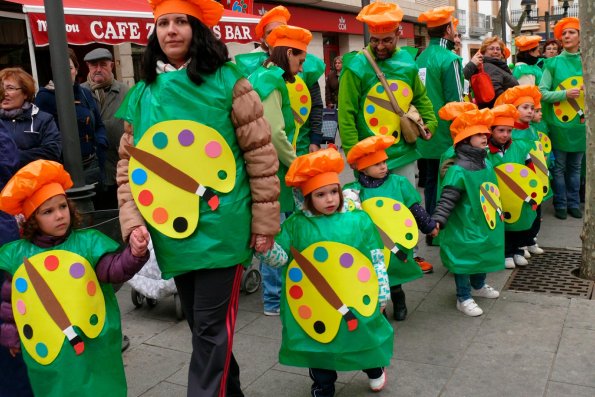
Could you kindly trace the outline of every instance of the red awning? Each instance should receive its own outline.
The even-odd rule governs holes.
[[[83,45],[96,42],[113,45],[128,42],[145,45],[154,25],[151,10],[146,0],[63,0],[67,38],[69,44]],[[214,34],[224,42],[247,43],[254,42],[254,28],[260,18],[254,15],[225,10],[221,22],[213,28]],[[28,15],[34,42],[36,46],[43,46],[48,45],[47,26],[43,0],[7,0],[23,5],[23,12]]]

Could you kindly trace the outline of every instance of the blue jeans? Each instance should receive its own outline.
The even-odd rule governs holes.
[[[554,191],[553,202],[555,209],[580,208],[579,190],[580,188],[581,164],[584,152],[567,152],[553,149],[555,159],[552,171],[553,177],[553,187]]]
[[[282,287],[282,268],[273,268],[262,262],[260,262],[260,268],[262,283],[263,301],[264,311],[269,312],[278,312],[280,309],[280,299]],[[281,225],[291,213],[282,213],[280,215],[280,219]]]
[[[476,274],[454,274],[455,279],[457,299],[461,302],[472,298],[471,291],[471,286],[475,289],[481,289],[485,285],[486,273],[480,273]]]

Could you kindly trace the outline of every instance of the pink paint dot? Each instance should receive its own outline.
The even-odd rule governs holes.
[[[511,164],[507,164],[505,167],[505,171],[508,173],[512,173],[514,170],[514,166]]]
[[[298,312],[299,316],[303,319],[307,319],[311,318],[312,314],[312,311],[310,307],[306,305],[303,305],[298,308]]]
[[[413,221],[410,219],[406,219],[404,223],[406,227],[412,227],[413,225]]]
[[[25,315],[26,311],[26,307],[25,303],[21,300],[18,300],[16,304],[17,311],[22,315]]]
[[[404,88],[402,91],[402,95],[405,97],[408,97],[410,93],[409,89],[408,88]]]
[[[358,274],[358,280],[363,283],[367,282],[370,278],[371,274],[369,269],[367,267],[363,267],[359,269]]]
[[[211,141],[206,144],[205,149],[205,153],[211,158],[216,158],[220,156],[222,151],[222,148],[220,143],[216,141]]]

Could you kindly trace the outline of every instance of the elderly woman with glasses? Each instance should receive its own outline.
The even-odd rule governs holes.
[[[61,136],[52,115],[39,110],[33,103],[35,92],[35,84],[32,76],[20,68],[7,68],[0,71],[0,126],[9,132],[15,141],[19,152],[18,169],[35,160],[42,159],[59,161],[62,147]]]
[[[483,63],[483,69],[490,77],[495,93],[495,97],[488,103],[478,103],[479,108],[491,108],[496,98],[502,93],[509,88],[519,85],[518,81],[514,77],[503,56],[505,46],[502,40],[497,36],[493,36],[487,38],[483,41],[479,51],[465,67],[463,71],[465,79],[470,80],[473,75],[479,72],[479,65]]]

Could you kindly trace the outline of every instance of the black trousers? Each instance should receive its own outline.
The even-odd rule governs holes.
[[[434,211],[436,206],[437,197],[437,189],[440,160],[436,159],[426,159],[426,173],[424,193],[425,207],[426,211],[431,215]]]
[[[241,265],[226,268],[197,270],[175,277],[175,281],[183,310],[192,333],[192,351],[189,371],[187,397],[244,397],[240,387],[239,367],[232,353],[233,338],[238,306],[241,279],[243,270]]]
[[[505,231],[505,257],[511,257],[516,254],[519,255],[523,255],[523,251],[518,247],[530,246],[535,244],[535,239],[540,229],[541,223],[541,205],[537,207],[536,213],[536,217],[530,229],[522,231]]]
[[[309,370],[309,375],[314,382],[311,388],[311,393],[312,397],[330,397],[334,396],[335,390],[335,383],[337,379],[337,372],[334,370],[311,368]],[[378,368],[366,369],[362,371],[367,374],[370,379],[375,379],[380,377],[383,372],[383,368],[379,367]]]

